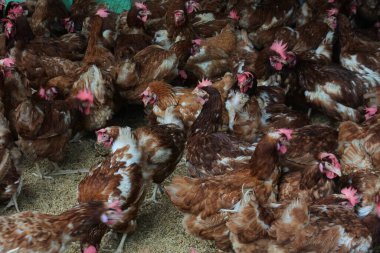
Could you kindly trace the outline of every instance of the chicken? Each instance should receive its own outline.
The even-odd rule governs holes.
[[[34,35],[26,16],[26,12],[23,6],[23,3],[9,2],[5,11],[6,18],[2,19],[4,23],[4,33],[7,38],[7,45],[8,49],[12,47],[16,44],[18,46],[23,46],[29,42],[30,40],[34,38]]]
[[[339,138],[338,136],[339,146],[338,151],[341,158],[343,178],[339,181],[341,187],[353,186],[361,197],[361,201],[359,211],[360,216],[364,217],[374,209],[376,205],[376,197],[380,189],[380,178],[378,174],[380,163],[380,154],[378,134],[380,125],[379,122],[379,116],[375,115],[360,125],[351,121],[342,122],[339,126]]]
[[[199,81],[195,89],[197,89],[208,86],[212,86],[218,90],[221,96],[222,103],[225,104],[228,96],[231,89],[234,85],[236,81],[232,74],[233,73],[228,72],[227,71],[221,79],[214,80],[214,82],[211,82],[211,81],[207,79],[203,79]],[[226,108],[223,108],[223,113],[222,117],[223,121],[222,129],[224,129],[224,126],[227,126],[229,121],[228,114]]]
[[[335,196],[329,195],[330,200],[328,204],[308,204],[304,199],[295,200],[286,207],[281,217],[273,223],[269,230],[269,235],[276,239],[276,243],[285,248],[289,252],[311,251],[324,252],[368,252],[371,246],[372,241],[372,237],[369,230],[365,227],[355,213],[352,206],[343,203],[352,202],[343,194],[338,194]]]
[[[133,130],[133,134],[137,140],[138,149],[142,154],[140,166],[144,168],[144,177],[153,181],[156,185],[154,189],[153,194],[150,200],[156,202],[156,195],[159,188],[161,191],[161,184],[175,169],[182,156],[186,139],[185,132],[175,124],[159,124],[161,125],[145,126]],[[116,133],[120,132],[121,127],[106,127],[108,128],[97,130],[97,142],[102,143],[108,147],[113,144],[111,143],[117,138]]]
[[[106,226],[110,226],[118,222],[121,218],[119,203],[115,202],[109,204],[99,201],[80,204],[58,215],[46,214],[36,213],[38,212],[27,211],[7,216],[0,217],[1,225],[0,248],[1,252],[21,252],[19,253],[34,252],[45,253],[52,252],[62,252],[66,250],[72,242],[80,240],[89,230],[93,225],[102,224]]]
[[[237,87],[228,94],[228,100],[225,102],[229,117],[229,130],[240,139],[250,142],[254,140],[259,132],[263,132],[265,133],[275,129],[284,128],[297,128],[305,125],[308,123],[308,119],[302,114],[289,108],[285,104],[285,92],[282,88],[274,86],[257,86],[257,81],[254,75],[250,72],[244,72],[237,75]]]
[[[75,30],[77,31],[81,31],[83,26],[84,20],[85,22],[86,17],[90,16],[90,13],[92,13],[96,11],[97,4],[95,0],[75,0],[70,7],[70,15],[71,13],[70,19],[74,24]]]
[[[247,164],[255,148],[255,144],[248,143],[240,141],[234,136],[221,132],[217,132],[222,122],[222,114],[223,106],[220,94],[217,89],[210,86],[206,86],[196,90],[200,100],[204,102],[202,110],[191,127],[186,146],[187,150],[186,161],[190,175],[194,177],[204,177],[212,175],[220,175],[239,168],[243,165]]]
[[[185,214],[183,223],[187,231],[204,239],[214,240],[218,248],[224,250],[228,250],[231,246],[226,225],[229,217],[233,215],[240,206],[242,198],[242,189],[253,189],[257,194],[259,204],[275,201],[277,184],[279,176],[278,163],[278,152],[286,152],[285,145],[289,136],[286,130],[280,130],[266,135],[261,139],[248,164],[241,166],[240,170],[235,170],[224,174],[211,177],[201,178],[193,178],[176,176],[170,185],[166,187],[166,191],[175,207]],[[213,88],[202,88],[208,90]]]
[[[168,31],[168,36],[170,40],[175,41],[179,37],[189,40],[193,39],[193,29],[189,21],[188,12],[189,4],[192,5],[192,9],[198,9],[197,5],[200,4],[195,1],[179,0],[175,0],[170,2],[168,6],[165,18],[165,24]]]
[[[17,144],[24,155],[30,159],[35,160],[39,158],[46,158],[54,162],[61,161],[64,157],[64,150],[72,135],[73,129],[78,122],[80,111],[87,116],[90,112],[93,101],[93,95],[86,90],[82,90],[75,96],[62,101],[56,100],[51,101],[35,98],[29,99],[21,103],[16,109],[16,129],[19,137]]]
[[[92,167],[88,175],[79,183],[78,190],[78,202],[81,203],[91,201],[106,201],[111,202],[115,200],[120,200],[122,214],[122,218],[115,224],[111,226],[114,230],[124,234],[116,251],[122,253],[127,234],[132,233],[137,227],[136,221],[138,210],[145,196],[146,185],[150,182],[144,176],[142,168],[139,164],[143,155],[138,148],[137,140],[130,127],[125,128],[113,128],[111,136],[103,135],[104,139],[103,142],[111,147],[111,153],[106,160]],[[101,224],[94,224],[88,231],[81,241],[81,248],[95,247],[98,250],[102,238],[109,228]],[[106,138],[111,137],[107,141]]]
[[[14,144],[13,137],[9,128],[9,124],[2,111],[0,114],[0,124],[1,128],[0,137],[0,153],[1,157],[0,170],[0,202],[5,202],[9,201],[6,207],[7,208],[13,205],[19,213],[19,209],[17,201],[17,197],[21,190],[22,184],[22,180],[21,176],[22,172],[20,164],[21,153],[18,149]]]
[[[306,102],[317,108],[329,116],[339,120],[361,121],[362,117],[359,107],[364,106],[363,95],[367,92],[369,84],[362,81],[355,73],[335,64],[325,64],[311,59],[311,55],[306,53],[297,56],[292,52],[287,50],[286,44],[281,42],[275,41],[271,47],[272,54],[269,58],[270,65],[278,72],[282,74],[285,83],[289,83],[289,90],[287,95],[290,97],[295,97],[293,103],[297,101],[297,105],[305,108]],[[350,95],[355,93],[355,96]]]
[[[228,24],[235,26],[237,25],[239,18],[237,15],[236,11],[232,11],[227,15],[223,13],[220,14],[213,11],[201,10],[203,11],[198,11],[195,15],[191,20],[192,26],[197,37],[202,38],[208,38],[213,36],[216,34],[220,33],[223,28]]]
[[[230,71],[232,68],[232,63],[230,59],[233,53],[236,48],[237,40],[234,28],[229,25],[227,25],[219,34],[213,37],[202,40],[193,40],[193,49],[194,53],[189,59],[185,67],[186,70],[190,71],[196,75],[200,79],[205,77],[211,79],[218,77],[224,73]]]
[[[244,253],[265,251],[266,252],[282,252],[276,242],[268,236],[268,230],[274,219],[272,212],[272,210],[265,209],[257,203],[257,199],[254,190],[250,189],[246,191],[240,204],[236,209],[234,214],[230,216],[226,224],[229,231],[229,236],[234,252]]]
[[[35,54],[33,50],[30,49],[22,50],[15,48],[11,52],[11,57],[16,60],[16,65],[18,70],[23,73],[30,82],[30,86],[37,90],[45,85],[48,80],[57,76],[64,75],[73,75],[77,70],[80,66],[80,63],[59,57],[53,57]]]
[[[120,64],[118,72],[118,76],[116,81],[117,87],[120,91],[120,95],[128,101],[128,103],[141,103],[139,96],[147,87],[150,82],[157,80],[162,80],[169,82],[178,76],[178,70],[187,60],[190,55],[191,43],[185,40],[180,40],[173,44],[169,50],[166,50],[160,46],[154,45],[149,46],[137,53],[132,59],[128,59]]]
[[[41,56],[58,57],[66,59],[73,61],[81,60],[83,58],[87,43],[86,38],[82,35],[78,33],[70,33],[62,36],[58,38],[51,38],[37,37],[31,41],[26,45],[26,49],[29,49],[34,55]]]
[[[343,15],[339,15],[338,19],[339,25],[340,58],[341,65],[346,68],[357,73],[358,76],[366,82],[368,82],[370,86],[375,87],[380,83],[380,41],[367,41],[355,35],[350,28],[350,24],[348,18]],[[369,54],[372,57],[368,57]]]
[[[313,200],[321,198],[333,193],[335,185],[332,179],[342,176],[341,165],[336,157],[337,139],[338,134],[336,130],[326,126],[320,125],[308,125],[294,130],[292,134],[293,138],[289,141],[288,150],[280,159],[280,163],[283,167],[285,172],[291,171],[282,177],[279,187],[279,200],[295,199],[301,196],[306,199]]]
[[[115,56],[103,45],[101,37],[101,32],[103,21],[110,13],[104,8],[100,8],[90,18],[90,24],[92,31],[89,36],[88,45],[83,60],[84,65],[76,70],[74,75],[76,80],[73,83],[70,92],[74,97],[80,90],[85,89],[89,90],[94,95],[94,104],[90,114],[84,119],[83,128],[88,131],[92,131],[104,127],[111,118],[117,109],[116,99],[114,99],[114,81],[116,78],[116,71],[114,66],[115,62]],[[69,83],[72,79],[68,78]],[[72,72],[69,77],[73,76]]]
[[[236,5],[232,8],[237,11],[238,16],[240,16],[239,25],[243,28],[250,32],[254,32],[258,31],[265,30],[278,26],[282,26],[292,22],[292,18],[296,7],[296,1],[288,0],[279,2],[276,0],[266,0],[262,1],[251,1],[252,3],[247,3],[243,1],[238,1]]]
[[[196,96],[190,92],[192,90],[181,87],[171,87],[168,83],[156,81],[149,83],[147,89],[140,95],[145,106],[152,105],[152,111],[150,116],[148,115],[149,118],[154,118],[152,122],[157,122],[163,124],[168,123],[168,120],[173,123],[183,128],[187,131],[193,123],[198,115],[202,107],[201,104],[196,102]]]
[[[59,0],[58,1],[54,0],[42,0],[37,2],[34,12],[31,19],[31,26],[34,34],[38,36],[52,37],[53,36],[61,36],[67,32],[64,26],[64,19],[68,17],[69,15],[68,11],[64,5],[63,1]]]
[[[256,139],[258,132],[260,128],[261,112],[258,101],[252,93],[257,89],[256,83],[252,83],[251,86],[247,85],[247,89],[243,88],[239,89],[234,89],[229,92],[227,102],[226,100],[225,107],[228,112],[229,123],[228,126],[229,130],[238,138],[243,141],[252,142]],[[247,78],[250,78],[249,74]]]

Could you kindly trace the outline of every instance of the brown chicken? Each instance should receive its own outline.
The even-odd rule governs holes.
[[[343,194],[339,194],[334,196],[330,194],[328,204],[309,204],[303,199],[295,200],[286,207],[281,217],[273,223],[269,230],[269,235],[276,239],[276,243],[284,248],[286,252],[314,251],[321,252],[368,252],[371,246],[372,238],[370,231],[365,227],[355,213],[352,206],[343,203],[352,202]]]
[[[14,205],[17,211],[19,212],[19,209],[17,201],[17,197],[21,190],[22,184],[21,172],[20,162],[21,154],[17,147],[15,146],[12,134],[9,128],[9,123],[4,114],[3,107],[0,113],[0,124],[1,128],[0,135],[0,155],[1,159],[0,166],[0,202],[9,202],[6,207],[7,208]],[[4,97],[1,93],[1,104]]]
[[[267,0],[259,1],[250,1],[254,3],[247,3],[243,1],[237,1],[237,4],[232,8],[237,11],[238,16],[240,16],[239,25],[243,28],[250,32],[255,32],[272,28],[278,26],[283,26],[291,23],[294,13],[295,9],[297,5],[295,1],[289,0],[279,2],[276,0]]]
[[[41,56],[58,57],[65,59],[73,61],[81,60],[84,56],[85,51],[87,44],[86,37],[78,33],[70,33],[62,36],[58,38],[51,38],[37,37],[28,43],[25,48],[31,50],[30,52],[37,56]]]
[[[231,215],[235,215],[237,209],[239,210],[243,196],[242,189],[252,189],[257,195],[259,204],[275,201],[277,184],[279,176],[278,163],[278,152],[284,152],[288,136],[286,131],[282,130],[265,135],[259,143],[249,163],[237,170],[221,175],[203,178],[174,177],[171,185],[166,187],[166,191],[172,202],[181,212],[185,213],[184,221],[184,225],[187,231],[204,239],[214,240],[218,249],[227,250],[231,248],[228,231],[226,223]]]
[[[187,131],[193,123],[198,115],[203,105],[196,101],[196,95],[192,94],[192,90],[181,87],[173,87],[164,82],[158,81],[150,82],[146,90],[140,95],[145,106],[145,107],[152,106],[151,112],[148,116],[154,123],[157,122],[161,124],[173,123],[184,129]]]
[[[243,165],[247,164],[255,148],[255,144],[241,141],[232,135],[222,132],[218,132],[222,122],[223,105],[220,94],[216,88],[210,86],[206,86],[195,90],[203,104],[203,108],[195,121],[191,127],[187,141],[186,148],[187,148],[186,161],[190,175],[194,177],[204,177],[214,175],[220,175],[233,170],[238,169]]]
[[[114,55],[102,44],[101,32],[103,21],[110,13],[104,8],[99,8],[90,18],[90,22],[91,32],[89,36],[87,48],[83,60],[84,66],[76,70],[74,75],[77,77],[71,88],[71,94],[76,95],[80,90],[85,89],[89,90],[94,95],[94,104],[90,114],[84,119],[83,128],[88,131],[92,131],[104,127],[114,114],[117,109],[116,103],[116,99],[114,99],[114,81],[116,78],[116,71],[114,67],[115,61]]]
[[[51,101],[34,97],[23,102],[16,108],[16,129],[19,137],[17,144],[24,155],[30,159],[34,160],[47,158],[51,161],[56,162],[61,161],[64,157],[64,150],[72,135],[73,129],[80,119],[80,112],[86,115],[89,115],[93,102],[93,97],[91,93],[86,90],[81,90],[75,97],[73,96],[65,100],[53,100]],[[41,170],[39,175],[42,177]],[[38,163],[35,164],[38,168]]]
[[[140,165],[144,171],[144,178],[151,180],[156,184],[154,188],[153,194],[150,200],[156,202],[156,194],[159,189],[163,192],[161,185],[164,180],[175,170],[177,163],[181,160],[186,138],[185,132],[175,124],[162,124],[158,125],[140,127],[132,131],[137,141],[137,146],[142,155]],[[102,143],[108,148],[116,138],[115,134],[121,131],[119,127],[106,127],[108,128],[97,130],[97,142]]]
[[[198,79],[207,78],[211,79],[216,78],[231,70],[232,68],[232,62],[230,58],[236,48],[237,40],[234,28],[228,24],[218,35],[202,40],[201,39],[193,40],[193,55],[189,59],[185,67],[186,70],[190,71],[196,75]]]
[[[240,139],[250,142],[254,140],[259,132],[268,132],[275,129],[286,128],[297,128],[308,124],[309,120],[301,113],[291,109],[285,105],[285,92],[281,87],[271,86],[257,86],[257,82],[255,76],[250,72],[244,72],[237,75],[237,87],[229,93],[226,105],[229,117],[229,130]]]
[[[287,45],[282,42],[275,41],[271,47],[272,54],[268,59],[272,68],[281,74],[285,83],[289,83],[288,92],[287,96],[292,99],[293,105],[305,108],[305,104],[309,104],[325,113],[325,114],[338,120],[351,120],[357,122],[361,120],[362,116],[359,109],[364,103],[363,96],[369,88],[367,84],[354,73],[336,64],[323,64],[312,59],[312,55],[306,53],[299,55],[287,50]],[[355,96],[351,96],[354,92]]]
[[[178,76],[178,71],[184,64],[190,55],[191,46],[191,42],[184,40],[180,40],[175,43],[167,50],[160,46],[156,45],[151,45],[140,51],[131,59],[128,59],[119,65],[118,76],[116,82],[117,87],[120,91],[120,95],[130,103],[141,103],[139,96],[147,87],[150,82],[157,80],[162,80],[166,82],[169,82]]]
[[[340,61],[342,66],[352,71],[356,72],[358,76],[373,87],[377,86],[380,82],[380,41],[369,41],[362,39],[352,32],[348,18],[343,15],[339,15],[338,20],[339,27],[340,57]],[[372,57],[368,57],[369,54]]]
[[[170,2],[168,6],[165,18],[165,24],[168,31],[168,36],[171,41],[176,41],[177,37],[180,37],[186,40],[190,40],[193,39],[193,29],[189,20],[188,13],[188,5],[189,3],[193,5],[195,4],[195,8],[199,8],[197,6],[198,3],[196,1],[178,0],[175,0]]]
[[[124,234],[115,253],[122,253],[127,235],[135,230],[137,226],[136,221],[138,210],[145,197],[145,191],[148,181],[144,178],[142,169],[139,165],[143,154],[139,150],[137,140],[129,127],[123,128],[115,129],[108,141],[103,140],[111,146],[111,154],[107,159],[91,168],[89,174],[79,183],[78,190],[78,202],[81,203],[91,201],[106,201],[110,203],[116,200],[120,201],[122,216],[120,220],[111,226],[114,230]],[[82,237],[81,244],[82,249],[92,247],[99,249],[101,240],[105,233],[108,231],[108,227],[101,224],[94,224],[86,231],[86,235]]]
[[[284,198],[290,198],[295,196],[291,194],[297,194],[298,190],[312,189],[310,192],[321,190],[321,195],[327,194],[331,193],[334,184],[328,181],[334,178],[342,175],[340,163],[334,154],[338,145],[337,138],[338,134],[336,130],[330,127],[321,125],[310,125],[296,129],[292,133],[292,138],[289,142],[286,153],[281,157],[280,162],[285,172],[290,171],[290,175],[285,175],[283,183],[280,187]],[[322,197],[315,193],[310,197],[315,198]],[[291,171],[302,171],[302,176]],[[318,183],[320,187],[315,187]],[[300,180],[293,182],[292,180]]]
[[[42,0],[37,2],[35,9],[32,16],[30,24],[34,34],[38,36],[50,37],[63,35],[67,32],[64,26],[64,19],[68,17],[69,15],[68,11],[65,6],[62,0]]]
[[[375,208],[377,200],[376,199],[380,189],[380,177],[378,176],[380,165],[379,134],[380,124],[378,115],[376,115],[360,125],[350,121],[342,122],[339,127],[339,147],[338,151],[341,158],[343,176],[340,182],[341,187],[352,186],[359,191],[357,192],[361,197],[360,207],[358,210],[360,216],[363,217],[372,212]]]
[[[83,26],[83,24],[86,18],[90,16],[90,14],[96,11],[97,4],[95,0],[74,0],[70,8],[70,12],[71,16],[70,15],[70,20],[74,22],[74,26],[76,31],[81,31]]]
[[[104,226],[111,226],[118,222],[122,217],[119,204],[118,202],[110,203],[95,201],[93,202],[83,203],[68,210],[59,215],[45,214],[29,211],[19,213],[8,216],[4,216],[0,217],[1,224],[0,249],[1,252],[26,252],[35,253],[62,252],[66,250],[72,242],[81,240],[86,234],[92,226],[99,224],[104,224]]]

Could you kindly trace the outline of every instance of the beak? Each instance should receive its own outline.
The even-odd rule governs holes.
[[[340,177],[342,176],[341,171],[340,169],[330,165],[331,164],[325,164],[325,168],[331,172],[333,172],[335,174]]]

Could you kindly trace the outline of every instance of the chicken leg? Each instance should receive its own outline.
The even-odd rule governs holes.
[[[146,200],[146,201],[150,202],[159,203],[157,200],[157,194],[159,190],[161,194],[161,196],[164,192],[164,191],[161,185],[162,184],[155,184],[154,187],[153,192],[151,197]]]
[[[38,172],[36,173],[31,173],[35,176],[41,179],[54,179],[50,176],[47,176],[48,173],[42,173],[41,168],[38,161],[37,163],[36,161],[35,166],[36,167]]]
[[[114,253],[124,253],[124,246],[127,236],[127,235],[125,232],[122,237],[118,247]]]
[[[16,211],[19,212],[20,212],[19,206],[18,205],[17,198],[21,191],[22,187],[23,181],[22,177],[20,177],[19,182],[19,184],[15,193],[14,192],[9,202],[3,210],[4,211],[13,206],[15,206]]]

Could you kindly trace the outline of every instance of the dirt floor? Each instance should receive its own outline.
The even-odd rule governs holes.
[[[208,253],[216,251],[211,242],[204,241],[187,234],[182,226],[182,214],[175,209],[166,196],[158,196],[160,204],[148,203],[141,208],[138,220],[138,227],[135,233],[128,238],[125,247],[125,252],[132,253],[185,253],[189,252],[191,247],[196,248],[199,253]],[[25,170],[24,175],[24,185],[18,200],[21,211],[30,210],[46,213],[58,214],[62,212],[76,204],[77,192],[77,185],[86,174],[57,176],[52,179],[46,179],[42,180],[32,175],[38,169],[28,161],[24,161],[23,166]],[[80,143],[70,144],[65,158],[63,162],[59,164],[60,168],[65,170],[80,169],[87,169],[100,162],[104,159],[104,153],[95,148],[95,135],[84,137]],[[127,119],[119,118],[112,124],[118,125],[136,127],[143,124],[143,112],[137,108]],[[115,234],[110,233],[103,240],[101,252],[113,252],[117,247],[119,240]],[[51,172],[55,169],[47,160],[39,163],[42,170]],[[186,169],[182,160],[174,174],[186,175]],[[67,252],[69,253],[80,252],[78,244],[74,244]],[[15,208],[11,208],[5,212],[1,211],[3,206],[0,206],[0,215],[15,213]],[[165,181],[166,185],[170,182],[170,178]]]

